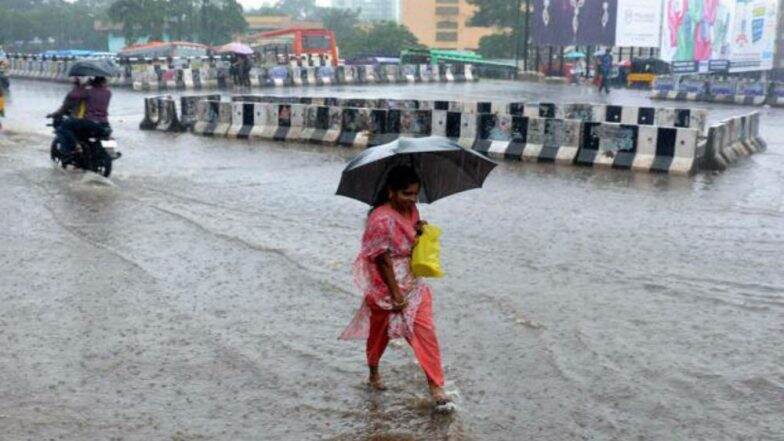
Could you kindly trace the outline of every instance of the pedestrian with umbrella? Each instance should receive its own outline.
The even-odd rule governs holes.
[[[337,194],[357,199],[371,205],[360,249],[353,268],[355,282],[363,293],[363,300],[353,319],[341,335],[341,340],[365,339],[370,386],[377,390],[386,390],[379,371],[379,362],[390,339],[405,338],[410,345],[427,378],[429,389],[438,411],[453,410],[451,399],[443,390],[444,380],[440,351],[432,315],[432,293],[429,286],[413,274],[411,267],[412,250],[427,223],[420,218],[416,202],[430,203],[456,193],[480,187],[496,164],[479,154],[468,150],[445,138],[431,137],[427,138],[402,138],[389,144],[366,150],[350,162],[343,173]]]

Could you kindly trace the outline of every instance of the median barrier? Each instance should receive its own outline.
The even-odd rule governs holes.
[[[477,151],[495,159],[521,160],[526,141],[528,118],[519,115],[501,114],[492,114],[488,113],[478,115],[478,130],[477,139],[472,148]]]
[[[220,101],[220,95],[200,95],[182,96],[180,99],[180,122],[185,129],[192,129],[197,120],[198,112],[198,102],[203,100],[212,101]]]
[[[709,129],[706,144],[701,137],[706,111],[696,109],[641,108],[595,104],[512,103],[365,99],[339,99],[328,97],[280,97],[260,95],[234,96],[232,102],[218,103],[214,94],[200,98],[188,96],[182,105],[184,125],[188,126],[193,107],[198,108],[194,132],[208,135],[288,141],[298,141],[359,147],[370,147],[390,142],[402,136],[411,137],[434,135],[451,138],[464,147],[471,148],[495,158],[619,168],[682,175],[692,174],[699,168],[720,169],[742,157],[764,150],[765,144],[759,135],[760,114],[756,113],[729,119]],[[157,97],[145,101],[145,118],[142,125],[170,131],[168,114],[174,114],[174,100]],[[567,115],[572,118],[552,118],[539,115]]]
[[[279,105],[274,103],[258,102],[254,104],[254,125],[250,133],[250,139],[257,139],[270,140],[274,139],[278,126],[279,121],[278,114]]]
[[[367,108],[343,108],[341,119],[341,132],[338,141],[338,145],[350,147],[352,146],[363,147],[369,146],[369,140],[371,129],[371,109]]]
[[[252,130],[255,124],[255,112],[254,103],[248,102],[232,102],[232,121],[227,131],[226,136],[230,138],[245,139],[249,139],[251,130]]]
[[[569,164],[573,163],[581,146],[582,128],[583,122],[578,120],[568,120],[560,118],[538,117],[529,117],[528,121],[525,148],[522,155],[523,161],[546,162],[554,162],[560,164]]]
[[[332,66],[321,66],[316,68],[316,85],[332,85],[335,81],[335,72]]]
[[[159,118],[155,129],[160,131],[171,132],[180,132],[184,131],[184,126],[180,123],[177,112],[176,101],[170,96],[168,97],[158,97],[154,100],[157,102]]]
[[[475,142],[477,137],[477,115],[473,114],[443,110],[432,110],[432,117],[431,134],[449,138],[455,141],[464,148],[473,148]]]
[[[139,128],[142,130],[154,130],[159,122],[159,108],[157,100],[157,97],[148,97],[144,99],[144,118],[141,122]]]
[[[767,95],[767,87],[766,83],[760,82],[742,82],[738,84],[737,94],[735,98],[735,104],[750,105],[761,105],[765,103]]]
[[[332,145],[337,143],[341,133],[341,123],[342,109],[338,107],[321,105],[308,105],[305,110],[305,125],[300,134],[299,140],[303,142]]]
[[[697,129],[647,126],[611,123],[594,123],[588,122],[583,125],[583,141],[576,159],[576,164],[597,167],[609,167],[621,169],[631,169],[636,171],[655,172],[679,175],[688,175],[694,173],[698,155],[698,133]]]

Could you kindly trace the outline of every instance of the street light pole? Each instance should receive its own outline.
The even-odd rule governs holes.
[[[524,36],[523,40],[524,46],[524,71],[528,71],[529,65],[529,45],[530,33],[529,29],[530,25],[530,13],[531,9],[530,0],[525,0],[525,17]]]
[[[522,5],[522,0],[517,0],[516,16],[514,29],[513,36],[514,34],[515,44],[514,62],[515,68],[515,79],[517,78],[518,66],[519,66],[520,40],[520,12]]]

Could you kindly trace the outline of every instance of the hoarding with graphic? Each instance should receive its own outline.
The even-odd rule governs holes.
[[[614,45],[616,34],[616,20],[618,0],[535,0],[533,35],[534,43],[541,46],[597,45],[610,46]]]
[[[618,0],[615,46],[622,47],[651,48],[659,47],[661,37],[662,15],[662,9],[655,6],[659,3],[654,0]]]
[[[772,69],[775,45],[778,8],[778,0],[665,0],[664,9],[664,21],[661,44],[661,58],[678,66],[693,66],[694,71],[707,72],[711,70],[735,72],[766,70]]]

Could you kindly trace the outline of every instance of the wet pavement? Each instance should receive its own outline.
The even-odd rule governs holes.
[[[475,440],[784,440],[784,274],[781,263],[784,238],[784,110],[763,109],[763,133],[770,149],[720,173],[684,178],[548,165],[504,163],[490,176],[485,188],[422,207],[423,216],[444,229],[442,258],[448,276],[433,283],[435,314],[450,390],[458,396],[460,411],[451,416],[434,415],[428,405],[425,381],[406,345],[394,345],[381,363],[390,390],[380,395],[365,389],[364,345],[336,340],[360,301],[349,274],[368,207],[333,195],[343,165],[357,151],[297,144],[237,141],[138,131],[144,94],[115,89],[111,120],[124,155],[109,181],[52,167],[48,158],[49,134],[42,116],[56,107],[67,89],[65,85],[15,80],[0,143],[0,287],[0,440],[85,439],[164,440]],[[314,88],[305,93],[357,97],[601,101],[591,89],[484,81],[477,84]],[[612,103],[647,104],[644,92],[613,91]],[[751,109],[732,106],[712,106],[712,121]]]

